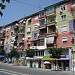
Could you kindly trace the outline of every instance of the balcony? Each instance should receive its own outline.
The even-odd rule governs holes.
[[[19,38],[18,43],[24,43],[24,40],[20,39]]]
[[[52,22],[47,22],[46,26],[49,26],[56,25],[56,22],[54,21]]]
[[[51,36],[57,36],[57,32],[48,32],[47,34],[46,32],[46,37]]]
[[[51,11],[53,12],[46,12],[46,16],[56,16],[56,15],[55,11]]]
[[[45,38],[45,34],[39,34],[38,39],[44,39]]]
[[[44,23],[44,25],[40,25],[39,28],[39,29],[43,29],[47,27],[46,26]]]
[[[20,27],[16,25],[15,25],[12,27],[16,30]]]
[[[24,50],[24,45],[19,45],[17,48],[18,51],[20,51]]]
[[[39,19],[40,20],[45,18],[45,11],[44,10],[39,13],[40,14]]]
[[[30,49],[39,49],[37,50],[42,49],[46,49],[46,46],[30,46]]]
[[[0,39],[4,39],[5,35],[6,34],[0,33]]]

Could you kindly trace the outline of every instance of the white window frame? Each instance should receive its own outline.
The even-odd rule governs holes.
[[[67,26],[62,26],[64,27],[61,27],[62,32],[67,32]]]
[[[62,15],[61,17],[61,21],[65,21],[67,17],[66,15]]]
[[[61,5],[60,8],[60,9],[62,12],[66,10],[66,9],[65,5]],[[64,10],[64,8],[65,8],[65,9]]]
[[[29,26],[27,32],[30,32],[31,30],[31,28]]]
[[[68,43],[68,37],[62,37],[62,43],[64,44]]]
[[[36,16],[35,15],[34,20],[38,20],[38,18],[40,17]]]

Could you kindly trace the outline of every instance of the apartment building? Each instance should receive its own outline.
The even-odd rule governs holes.
[[[45,68],[47,66],[51,66],[46,68],[48,68],[52,69],[52,71],[55,66],[52,65],[55,65],[55,61],[56,61],[56,65],[60,68],[59,69],[61,68],[61,70],[72,70],[74,66],[73,66],[75,63],[75,0],[64,0],[62,1],[57,3],[44,8],[44,9],[31,15],[25,17],[17,21],[16,21],[4,26],[5,27],[0,27],[0,35],[1,33],[0,39],[1,37],[0,41],[0,45],[8,54],[12,48],[12,47],[16,48],[21,55],[22,58],[23,54],[25,57],[25,51],[29,49],[33,49],[35,50],[35,54],[34,58],[30,59],[31,58],[27,58],[27,66],[30,67],[30,64],[32,67],[41,68]],[[48,49],[54,47],[58,47],[58,48],[62,47],[63,49],[63,54],[60,59],[50,58],[50,54],[48,53]],[[30,60],[33,60],[31,64],[30,62]],[[3,33],[3,37],[2,35]]]

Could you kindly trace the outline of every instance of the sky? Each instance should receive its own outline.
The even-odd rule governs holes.
[[[1,11],[3,12],[3,16],[1,17],[0,18],[0,26],[3,26],[13,22],[22,18],[26,16],[30,15],[39,11],[43,9],[43,8],[58,2],[63,1],[61,0],[11,0],[10,3],[6,3],[5,2],[6,6],[5,10]]]

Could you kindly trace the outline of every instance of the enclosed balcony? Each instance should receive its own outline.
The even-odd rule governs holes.
[[[44,17],[45,19],[45,11],[43,10],[44,11],[40,11],[39,14],[39,20],[43,19]]]
[[[24,36],[23,35],[19,35],[18,38],[18,43],[24,43]]]
[[[37,31],[33,31],[32,34],[32,41],[38,40],[39,32],[39,30],[35,30]]]
[[[25,26],[23,25],[22,24],[19,28],[19,34],[25,34]]]
[[[46,12],[47,17],[48,16],[51,16],[56,15],[55,11],[55,7],[53,6],[49,6],[45,8],[44,8]]]
[[[45,29],[40,30],[39,34],[38,38],[39,36],[39,39],[41,39],[45,38],[47,31],[46,27]]]
[[[31,47],[30,45],[30,49],[39,49],[37,50],[42,49],[46,49],[46,39],[45,38],[36,42],[33,42]]]
[[[43,29],[46,28],[46,23],[45,18],[40,20],[39,19],[40,24],[39,29]]]
[[[49,36],[57,36],[58,33],[55,25],[51,25],[53,26],[47,27],[47,30],[46,37]]]
[[[47,22],[46,26],[56,25],[55,17],[51,16],[53,17],[49,16],[47,16],[46,19],[46,24]]]

